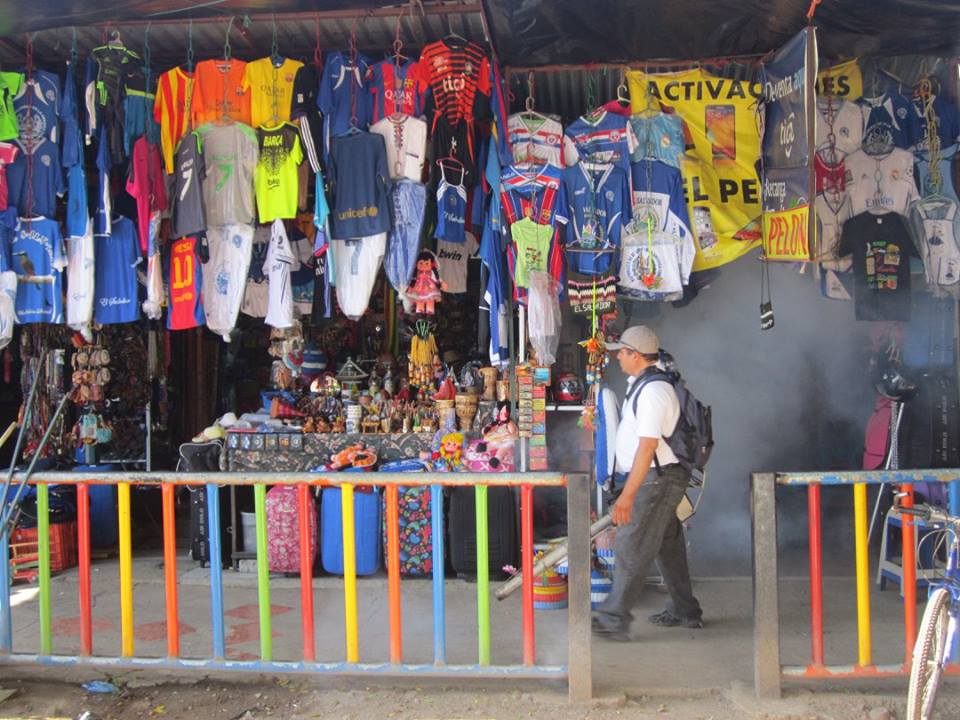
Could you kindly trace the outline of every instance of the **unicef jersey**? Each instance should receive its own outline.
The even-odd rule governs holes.
[[[16,302],[16,313],[19,324],[42,323],[60,324],[64,322],[63,307],[63,285],[62,272],[67,264],[58,222],[45,217],[28,219],[18,218],[10,250],[11,269],[18,275]]]
[[[169,330],[179,330],[190,329],[202,325],[205,321],[202,292],[203,285],[202,276],[202,266],[196,253],[196,239],[191,237],[177,239],[171,244],[168,289],[169,287],[167,326]]]
[[[120,217],[113,220],[110,235],[95,235],[95,321],[100,324],[115,324],[137,321],[140,316],[140,305],[138,301],[137,266],[141,257],[134,223],[126,217]]]
[[[570,221],[567,236],[567,263],[569,268],[583,274],[594,275],[608,271],[611,266],[614,253],[583,252],[593,250],[617,250],[620,245],[622,225],[632,217],[628,176],[619,167],[612,165],[599,166],[595,169],[588,169],[588,163],[582,162],[564,170],[564,183],[569,204]]]
[[[60,83],[57,75],[44,71],[37,70],[30,81],[24,83],[13,101],[21,131],[15,142],[20,150],[17,159],[8,167],[9,202],[21,212],[53,217],[56,207],[56,196],[65,190],[60,157],[58,124],[60,109]],[[32,187],[27,187],[27,159],[32,155]]]

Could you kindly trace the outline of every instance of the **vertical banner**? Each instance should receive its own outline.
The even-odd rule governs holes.
[[[809,261],[811,257],[811,207],[814,194],[811,149],[814,145],[812,127],[815,110],[814,81],[816,77],[816,45],[814,28],[806,27],[763,64],[764,126],[762,144],[763,170],[762,200],[763,208],[763,243],[765,259],[777,261]]]
[[[643,113],[660,105],[684,120],[687,146],[681,165],[684,189],[697,248],[693,271],[705,270],[731,262],[759,245],[762,233],[760,184],[757,168],[760,152],[760,135],[757,120],[758,106],[763,90],[758,82],[714,76],[697,68],[679,73],[647,74],[640,71],[627,71],[633,113]]]

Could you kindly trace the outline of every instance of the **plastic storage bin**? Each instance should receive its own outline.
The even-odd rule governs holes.
[[[117,489],[115,485],[102,485],[88,484],[88,491],[90,510],[90,524],[91,544],[92,548],[112,548],[117,546],[118,538]],[[112,472],[117,468],[112,465],[81,465],[74,467],[73,472],[83,473],[92,479],[97,475]]]
[[[380,495],[376,492],[364,492],[354,490],[354,515],[356,558],[356,575],[372,575],[380,569],[381,552],[380,531]],[[343,575],[343,558],[341,492],[339,488],[323,488],[321,500],[321,551],[322,567],[326,573]]]

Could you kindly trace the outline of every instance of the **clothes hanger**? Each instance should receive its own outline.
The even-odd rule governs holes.
[[[522,119],[529,118],[545,122],[550,118],[535,110],[535,77],[532,71],[528,73],[527,81],[528,87],[528,95],[525,101],[525,109],[520,114]]]
[[[631,103],[628,88],[626,84],[625,70],[621,67],[620,74],[620,80],[616,90],[616,102],[623,107],[629,107]]]
[[[221,114],[219,118],[215,121],[217,125],[226,126],[233,123],[233,119],[229,113],[229,104],[228,99],[229,95],[228,78],[228,73],[232,65],[232,50],[230,42],[230,34],[233,23],[233,15],[229,20],[225,36],[224,52],[223,61],[217,66],[222,74],[222,85]]]
[[[460,172],[460,181],[455,185],[463,185],[469,172],[461,161],[452,155],[449,155],[436,160],[436,164],[440,168],[442,181],[447,182],[446,173],[447,167],[451,167],[455,170]]]
[[[278,36],[275,15],[271,17],[272,23],[272,44],[270,60],[274,68],[279,69],[285,62],[285,58],[279,53]]]

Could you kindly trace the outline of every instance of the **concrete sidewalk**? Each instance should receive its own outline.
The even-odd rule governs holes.
[[[593,641],[596,694],[685,693],[753,684],[751,580],[747,578],[698,580],[694,588],[705,610],[703,630],[657,628],[644,621],[647,615],[661,610],[665,597],[653,587],[644,595],[633,628],[634,643]],[[162,657],[166,655],[162,556],[142,554],[134,560],[135,640],[137,657]],[[201,659],[211,655],[209,571],[181,555],[178,561],[182,656]],[[227,655],[233,659],[255,659],[260,656],[256,577],[252,574],[224,571]],[[827,578],[824,585],[827,664],[854,664],[857,655],[854,578]],[[92,574],[95,655],[120,655],[119,571],[117,559],[95,561]],[[432,663],[432,587],[430,579],[403,579],[402,586],[404,660],[413,663]],[[386,662],[389,644],[386,575],[378,575],[358,580],[360,652],[362,662]],[[474,664],[477,653],[476,584],[454,579],[446,583],[448,663]],[[807,664],[810,654],[808,583],[803,578],[781,580],[782,656],[783,664]],[[325,576],[314,579],[317,657],[321,661],[344,661],[343,592],[340,577]],[[272,577],[270,582],[275,661],[301,660],[302,645],[298,578]],[[903,662],[903,604],[896,588],[881,592],[874,589],[872,601],[874,662],[882,664]],[[55,655],[79,653],[79,614],[75,568],[55,576],[52,582],[53,644]],[[502,602],[491,599],[492,661],[496,665],[522,662],[520,593]],[[33,653],[39,650],[37,586],[14,585],[14,652]],[[537,662],[546,666],[566,663],[566,611],[536,611]]]

